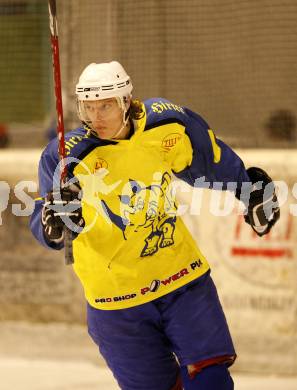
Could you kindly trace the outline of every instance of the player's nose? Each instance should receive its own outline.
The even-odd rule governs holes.
[[[103,118],[103,116],[102,112],[98,107],[95,112],[96,119],[99,120]]]

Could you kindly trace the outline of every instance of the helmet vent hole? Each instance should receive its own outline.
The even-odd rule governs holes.
[[[90,95],[85,95],[86,98],[90,97],[88,96]]]
[[[94,95],[97,97],[99,97],[99,94]]]
[[[117,78],[120,78],[119,74],[117,74]]]

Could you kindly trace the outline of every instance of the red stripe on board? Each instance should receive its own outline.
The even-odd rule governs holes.
[[[286,249],[280,248],[281,249],[273,248],[268,249],[266,248],[251,248],[237,247],[233,247],[231,251],[232,255],[235,256],[257,256],[268,257],[273,259],[279,257],[287,257],[291,258],[292,257],[292,253],[290,249]]]

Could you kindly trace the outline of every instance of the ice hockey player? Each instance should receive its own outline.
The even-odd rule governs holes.
[[[218,139],[203,118],[187,108],[176,105],[163,98],[153,98],[142,102],[132,99],[132,82],[124,69],[118,62],[91,64],[84,69],[76,87],[78,115],[83,126],[66,134],[69,176],[77,183],[60,190],[55,174],[58,163],[58,139],[52,140],[43,151],[39,166],[39,182],[41,199],[37,200],[31,220],[31,230],[39,242],[49,248],[58,250],[63,247],[63,226],[69,222],[75,225],[73,243],[74,269],[84,288],[87,304],[89,334],[98,347],[122,390],[232,390],[234,386],[228,368],[234,362],[236,355],[225,317],[210,272],[209,265],[176,211],[177,207],[171,183],[175,176],[194,186],[204,177],[213,189],[214,182],[222,182],[225,191],[228,182],[238,182],[235,195],[246,204],[245,220],[260,236],[268,233],[279,217],[279,210],[273,182],[262,169],[253,167],[246,170],[242,161],[231,148]],[[242,183],[248,183],[250,196],[246,196]]]

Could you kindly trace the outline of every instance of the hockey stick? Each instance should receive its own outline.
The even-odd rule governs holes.
[[[48,0],[49,15],[49,19],[51,38],[52,57],[53,65],[54,81],[56,102],[57,124],[58,146],[58,152],[60,161],[61,173],[61,188],[65,187],[67,184],[67,167],[65,164],[65,156],[66,158],[65,150],[64,127],[62,99],[61,86],[61,74],[60,70],[59,47],[58,35],[57,20],[56,0]],[[72,242],[72,231],[65,225],[64,230],[65,264],[74,264]]]

